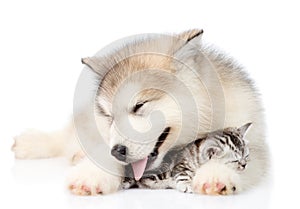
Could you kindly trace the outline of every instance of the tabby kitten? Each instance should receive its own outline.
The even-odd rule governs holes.
[[[217,160],[239,171],[245,170],[249,155],[249,150],[245,139],[245,135],[252,123],[248,123],[239,128],[235,128],[231,127],[209,133],[203,138],[198,139],[188,144],[184,147],[172,149],[165,157],[160,167],[154,170],[146,171],[143,176],[139,181],[135,181],[133,178],[125,177],[123,183],[123,188],[149,188],[158,189],[173,188],[183,192],[192,192],[191,183],[197,169],[202,165],[211,160]],[[127,167],[127,176],[130,176],[131,168]]]

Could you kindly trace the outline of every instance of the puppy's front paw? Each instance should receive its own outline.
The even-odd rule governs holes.
[[[206,183],[202,184],[196,184],[194,188],[195,191],[203,194],[212,195],[227,195],[232,194],[236,191],[236,187],[231,181],[227,181],[216,179],[212,179],[214,180],[208,180]]]
[[[95,165],[87,159],[84,159],[76,166],[73,169],[67,180],[68,184],[68,187],[73,194],[80,195],[89,195],[106,194],[115,192],[120,189],[121,179],[120,177],[112,175],[104,171],[100,168]]]
[[[211,195],[227,195],[235,193],[240,191],[240,178],[238,174],[232,169],[223,164],[220,164],[216,162],[209,162],[200,167],[196,172],[196,174],[193,179],[192,186],[194,193],[197,193]]]

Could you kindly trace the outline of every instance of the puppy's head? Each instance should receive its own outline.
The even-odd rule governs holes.
[[[131,164],[135,175],[137,179],[141,177],[145,169],[150,169],[159,165],[165,154],[169,149],[182,143],[188,139],[192,140],[195,133],[192,127],[196,120],[193,116],[197,115],[196,110],[191,107],[194,101],[185,84],[177,77],[178,71],[176,64],[177,60],[174,61],[174,56],[180,57],[187,54],[192,46],[186,47],[188,43],[197,38],[202,34],[202,30],[193,30],[182,33],[175,37],[165,36],[161,36],[139,41],[125,46],[107,57],[98,57],[84,58],[82,61],[98,74],[101,79],[95,102],[95,108],[97,111],[96,119],[98,128],[107,144],[109,145],[111,155],[119,162],[123,164]],[[183,118],[189,118],[184,122]]]

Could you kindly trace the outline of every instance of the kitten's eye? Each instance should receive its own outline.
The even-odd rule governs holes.
[[[249,161],[250,159],[248,154],[245,158],[246,161]]]
[[[155,176],[150,176],[147,178],[153,181],[154,181],[156,180]]]
[[[240,161],[237,160],[233,160],[235,161],[231,161],[230,163],[236,163]]]
[[[142,102],[139,102],[133,107],[132,112],[135,113],[146,103],[148,102],[146,101]]]

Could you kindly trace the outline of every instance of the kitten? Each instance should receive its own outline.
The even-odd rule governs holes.
[[[210,160],[216,160],[229,166],[238,172],[243,171],[246,167],[249,156],[249,149],[245,137],[246,132],[250,127],[252,123],[248,123],[239,128],[235,128],[231,127],[209,133],[203,138],[198,139],[188,144],[184,147],[173,149],[166,155],[160,167],[154,170],[146,171],[143,176],[138,182],[127,176],[132,176],[130,166],[126,170],[127,172],[123,182],[123,188],[147,188],[160,189],[173,188],[183,192],[191,193],[192,191],[191,183],[197,169]]]

